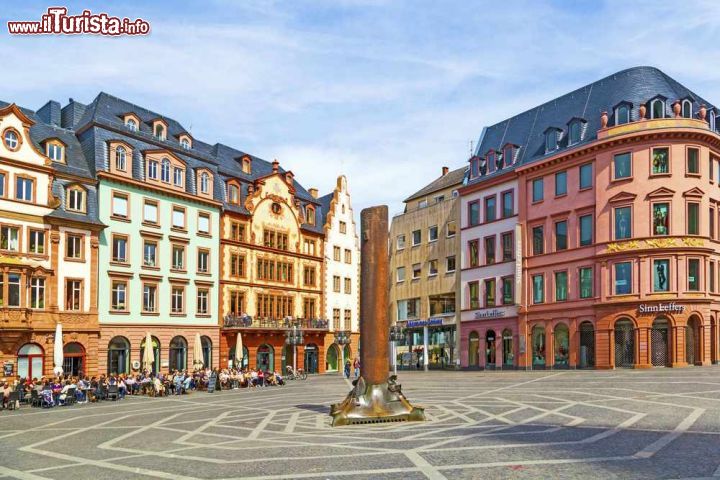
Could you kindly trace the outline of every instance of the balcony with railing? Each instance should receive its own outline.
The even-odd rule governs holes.
[[[270,318],[255,318],[247,316],[226,315],[223,320],[223,328],[228,329],[244,329],[285,330],[294,327],[304,330],[309,330],[328,331],[328,321],[323,319],[311,319],[289,318],[278,319]]]

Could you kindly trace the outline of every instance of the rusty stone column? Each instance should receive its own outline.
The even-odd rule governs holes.
[[[389,288],[388,225],[388,206],[377,206],[365,209],[361,213],[361,321],[360,326],[362,346],[361,359],[361,376],[353,382],[353,388],[342,403],[331,405],[330,414],[333,418],[333,426],[343,425],[425,420],[424,408],[412,406],[401,391],[401,387],[396,381],[395,375],[388,377],[389,367],[389,323],[387,308]]]
[[[361,293],[360,330],[362,342],[361,363],[362,378],[369,384],[381,384],[387,380],[389,351],[389,321],[387,313],[389,286],[388,270],[389,266],[388,249],[388,206],[379,206],[361,210]]]

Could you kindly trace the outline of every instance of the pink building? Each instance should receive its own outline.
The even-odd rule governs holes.
[[[471,180],[461,192],[463,204],[494,194],[499,181],[517,184],[517,219],[521,251],[519,288],[514,297],[519,306],[512,347],[514,366],[524,368],[599,368],[703,365],[718,361],[718,312],[720,308],[720,230],[720,137],[716,130],[716,108],[655,68],[639,67],[619,72],[486,129],[476,156],[471,159]],[[471,334],[497,328],[495,319],[480,318],[477,323],[463,321],[462,337],[467,367],[478,351]],[[472,270],[463,271],[462,284],[464,295],[472,282],[500,275],[499,265],[475,278]],[[508,144],[515,148],[511,162],[496,159]],[[469,293],[461,308],[471,312]],[[494,233],[499,235],[508,226],[498,224]],[[500,170],[493,172],[487,167],[490,161]],[[462,264],[465,268],[468,253],[464,248]]]

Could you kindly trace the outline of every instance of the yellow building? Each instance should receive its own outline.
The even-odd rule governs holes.
[[[393,322],[406,329],[405,340],[398,345],[397,360],[400,366],[418,368],[454,368],[458,360],[459,300],[456,295],[460,271],[457,267],[460,258],[458,196],[457,189],[462,186],[466,168],[461,168],[450,172],[447,167],[443,167],[441,176],[406,199],[404,213],[393,217],[390,232],[390,278],[389,315]]]
[[[233,362],[238,333],[243,337],[243,363],[251,368],[284,371],[286,366],[295,364],[309,373],[322,373],[325,369],[325,348],[328,323],[323,318],[323,259],[324,249],[321,204],[294,180],[292,172],[281,170],[277,161],[270,163],[243,153],[220,167],[220,174],[224,177],[225,203],[221,221],[221,365],[225,366]],[[295,350],[285,344],[286,331],[294,326],[304,332],[304,342]]]

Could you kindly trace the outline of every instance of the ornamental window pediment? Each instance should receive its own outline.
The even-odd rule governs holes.
[[[683,193],[683,197],[701,198],[705,193],[704,191],[697,187],[695,187],[691,189],[684,192]]]
[[[665,187],[661,187],[647,194],[647,198],[650,199],[662,198],[666,198],[674,196],[675,191]]]
[[[636,194],[628,192],[620,192],[609,199],[607,203],[625,203],[634,201],[637,196]]]

